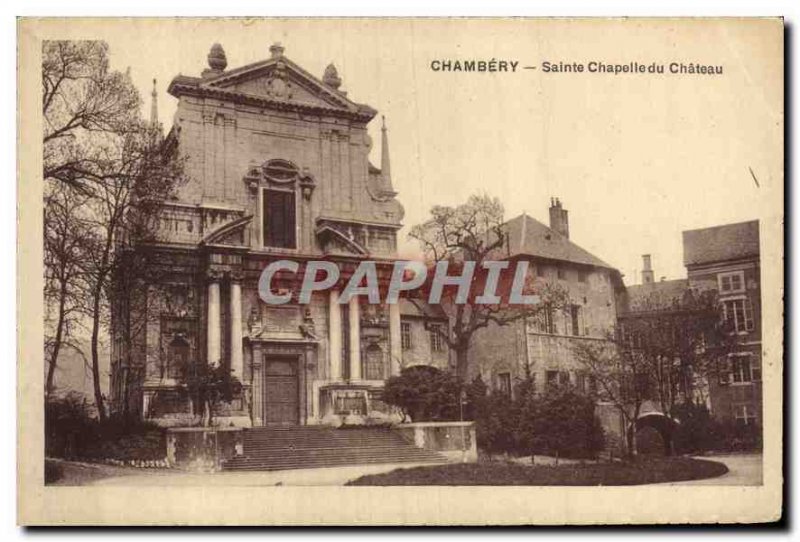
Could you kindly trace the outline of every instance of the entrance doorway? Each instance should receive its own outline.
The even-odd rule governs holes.
[[[267,357],[265,361],[264,412],[264,425],[270,426],[283,425],[297,425],[299,421],[299,402],[298,369],[297,359],[293,357]]]

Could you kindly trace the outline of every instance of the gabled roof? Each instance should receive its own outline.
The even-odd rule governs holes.
[[[683,233],[684,263],[687,266],[759,257],[759,221],[751,221],[685,231]]]
[[[282,109],[312,112],[342,117],[349,117],[364,122],[371,120],[377,112],[368,105],[356,103],[349,99],[345,93],[329,86],[283,55],[267,59],[205,77],[176,76],[169,85],[168,92],[177,97],[184,95],[205,96]],[[288,82],[295,91],[283,95],[269,92],[267,85],[273,78]]]
[[[508,238],[507,243],[508,257],[528,256],[604,268],[613,269],[613,267],[571,241],[566,237],[526,214],[523,214],[506,222]]]

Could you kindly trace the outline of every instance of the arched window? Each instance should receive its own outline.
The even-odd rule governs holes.
[[[167,372],[169,378],[180,378],[185,376],[190,362],[190,345],[187,340],[180,336],[175,336],[169,344],[167,351],[167,361],[168,365]]]

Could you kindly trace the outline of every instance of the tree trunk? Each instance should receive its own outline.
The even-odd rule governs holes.
[[[98,344],[99,340],[100,316],[100,305],[102,293],[102,286],[96,286],[94,293],[92,319],[91,349],[92,363],[93,389],[94,387],[95,404],[98,412],[98,416],[101,421],[106,420],[106,414],[100,381],[99,358]],[[98,284],[102,284],[102,280],[98,280]]]
[[[464,381],[468,378],[468,346],[464,345],[459,345],[456,349],[456,373],[459,380]]]
[[[46,383],[46,395],[50,396],[54,389],[54,375],[62,342],[65,317],[64,313],[67,293],[66,282],[62,281],[60,292],[58,319],[54,341],[53,348],[50,359],[48,361],[48,371]]]

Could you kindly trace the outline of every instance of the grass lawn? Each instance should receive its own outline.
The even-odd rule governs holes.
[[[491,462],[455,464],[398,469],[388,473],[365,476],[351,481],[346,485],[379,486],[427,485],[499,486],[506,485],[561,486],[635,485],[664,482],[693,480],[721,476],[728,471],[726,466],[718,462],[681,457],[659,457],[655,458],[638,458],[634,461],[556,466],[532,466],[503,462]]]

